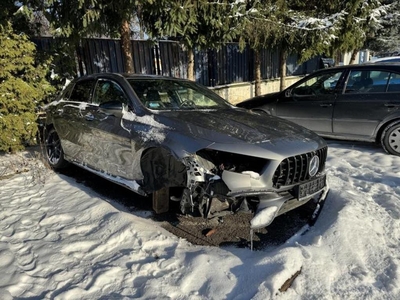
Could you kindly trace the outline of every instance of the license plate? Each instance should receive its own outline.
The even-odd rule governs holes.
[[[326,176],[322,176],[314,180],[301,184],[295,188],[298,200],[301,200],[307,197],[316,193],[325,187],[326,183]]]

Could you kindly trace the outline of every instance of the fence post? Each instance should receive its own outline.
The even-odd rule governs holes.
[[[216,85],[217,69],[217,62],[215,58],[215,51],[214,49],[210,49],[207,51],[208,71],[208,78],[209,78],[208,82],[208,86],[212,86],[211,87]]]
[[[156,69],[156,74],[158,75],[162,75],[161,66],[160,55],[159,51],[160,51],[159,47],[159,43],[157,42],[154,46],[155,59]]]

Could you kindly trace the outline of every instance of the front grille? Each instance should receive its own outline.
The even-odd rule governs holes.
[[[287,158],[282,161],[276,170],[273,177],[273,186],[277,188],[287,185],[291,185],[303,182],[309,180],[311,177],[308,172],[310,161],[314,155],[319,157],[320,162],[317,174],[325,169],[325,163],[327,156],[327,146],[316,151],[311,152]]]

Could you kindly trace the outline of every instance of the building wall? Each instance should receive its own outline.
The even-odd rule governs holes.
[[[370,54],[371,54],[369,50],[362,50],[357,53],[355,61],[355,64],[357,64],[369,61],[370,59]],[[339,62],[341,63],[339,64],[346,65],[350,64],[350,61],[352,53],[350,52],[346,53],[343,53],[343,62]]]
[[[243,82],[241,83],[236,83],[222,86],[218,86],[210,88],[211,89],[232,104],[236,104],[243,101],[247,99],[255,96],[255,89],[254,82]],[[280,88],[280,78],[275,79],[263,81],[261,85],[261,93],[264,94],[278,92]],[[290,76],[286,78],[286,82],[285,86],[288,87],[302,78],[302,76]]]

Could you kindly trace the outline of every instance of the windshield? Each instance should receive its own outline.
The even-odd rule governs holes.
[[[230,105],[222,98],[210,90],[195,83],[184,81],[164,79],[128,79],[128,81],[144,106],[153,110],[181,110],[204,109],[218,109],[231,107]]]

